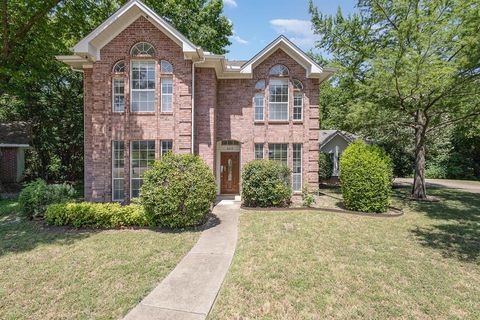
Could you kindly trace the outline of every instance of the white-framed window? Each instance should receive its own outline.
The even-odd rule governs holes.
[[[302,92],[296,92],[294,93],[293,108],[293,120],[299,121],[303,120],[303,96]]]
[[[113,72],[116,73],[121,73],[125,72],[125,62],[122,60],[121,60],[117,62],[112,69]]]
[[[170,62],[169,62],[165,60],[161,60],[160,65],[160,71],[163,73],[173,73],[173,67]]]
[[[125,178],[124,173],[124,167],[125,161],[124,157],[125,153],[125,148],[124,141],[112,141],[112,201],[124,201],[124,182]]]
[[[256,82],[255,87],[256,90],[264,90],[265,88],[265,80],[260,80]]]
[[[172,140],[161,140],[160,143],[160,152],[161,156],[163,156],[169,152],[172,152],[173,148],[173,144]]]
[[[254,101],[255,105],[254,112],[254,120],[257,121],[263,121],[264,119],[264,94],[262,93],[257,93],[255,96]]]
[[[288,79],[271,79],[269,83],[269,107],[268,111],[269,113],[269,120],[278,121],[284,121],[288,120],[288,106],[289,102],[288,85]]]
[[[275,76],[279,77],[288,76],[289,72],[288,68],[285,66],[281,64],[276,64],[278,65],[275,65],[270,69],[269,74],[271,76]]]
[[[112,98],[113,112],[124,112],[125,110],[125,82],[124,78],[113,78],[112,85]]]
[[[131,141],[130,152],[131,163],[130,168],[130,189],[131,198],[138,197],[140,192],[140,189],[143,183],[143,175],[146,170],[148,170],[155,160],[155,140],[141,140],[139,141]]]
[[[301,81],[297,79],[293,79],[293,82],[292,80],[294,90],[303,90],[303,85]]]
[[[131,112],[155,112],[155,61],[132,61],[131,66]]]
[[[262,143],[255,143],[254,148],[254,152],[255,160],[263,160],[264,158],[264,144]]]
[[[292,174],[292,187],[293,191],[301,191],[302,187],[302,144],[294,143],[293,146],[293,156],[292,161],[293,159]]]
[[[151,44],[146,42],[139,42],[132,47],[131,51],[131,55],[134,56],[154,56],[155,52],[155,50]]]
[[[171,78],[161,78],[161,111],[164,112],[172,112],[173,110],[173,79]]]
[[[270,149],[268,150],[269,156],[269,160],[273,160],[282,162],[283,164],[288,165],[288,144],[269,144],[268,148]]]

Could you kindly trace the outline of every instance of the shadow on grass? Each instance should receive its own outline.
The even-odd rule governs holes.
[[[456,190],[441,188],[431,188],[427,191],[432,195],[440,199],[440,202],[424,202],[408,201],[406,205],[412,210],[424,214],[433,220],[431,225],[427,226],[418,227],[410,231],[420,240],[423,245],[440,251],[444,257],[456,258],[462,261],[473,262],[480,260],[480,195]],[[409,188],[405,189],[397,189],[395,193],[402,193],[409,192]]]

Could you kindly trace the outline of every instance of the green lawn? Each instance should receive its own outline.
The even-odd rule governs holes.
[[[39,223],[20,220],[16,213],[17,203],[3,200],[0,204],[0,319],[116,319],[122,316],[135,305],[165,276],[171,271],[197,240],[199,232],[168,233],[149,230],[67,231],[63,229],[42,227]]]
[[[241,216],[239,240],[234,260],[209,319],[393,319],[480,319],[480,196],[458,191],[432,188],[428,192],[444,200],[437,203],[405,202],[405,216],[398,218],[374,218],[343,214],[308,211],[302,212],[261,212],[243,211]],[[408,189],[396,189],[397,195],[407,193]]]

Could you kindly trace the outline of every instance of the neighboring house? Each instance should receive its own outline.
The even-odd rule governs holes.
[[[332,177],[338,177],[340,172],[339,167],[339,163],[340,157],[342,153],[349,144],[359,138],[359,136],[344,131],[336,130],[320,130],[319,137],[319,142],[320,152],[326,153],[331,155],[333,164]]]
[[[5,185],[10,184],[15,184],[21,181],[24,175],[25,161],[25,150],[29,148],[29,144],[30,136],[28,126],[25,122],[12,122],[10,123],[0,123],[0,183]]]
[[[229,61],[223,56],[210,53],[195,45],[140,1],[133,0],[127,3],[73,48],[74,55],[56,57],[84,75],[85,141],[85,198],[91,201],[126,201],[139,195],[143,174],[154,161],[170,150],[176,153],[194,153],[203,158],[216,177],[218,194],[236,194],[240,192],[241,169],[244,164],[254,159],[268,158],[285,162],[293,171],[292,183],[295,191],[300,191],[304,183],[315,189],[318,184],[319,85],[333,74],[334,70],[321,67],[284,36],[279,37],[248,61]]]

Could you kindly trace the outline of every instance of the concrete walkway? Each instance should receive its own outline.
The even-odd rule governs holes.
[[[236,246],[238,221],[240,209],[240,201],[222,200],[213,208],[213,214],[217,217],[210,220],[206,228],[202,233],[197,243],[168,276],[146,297],[123,318],[130,320],[144,319],[167,320],[171,319],[182,320],[196,320],[205,319],[212,306],[231,263]]]

